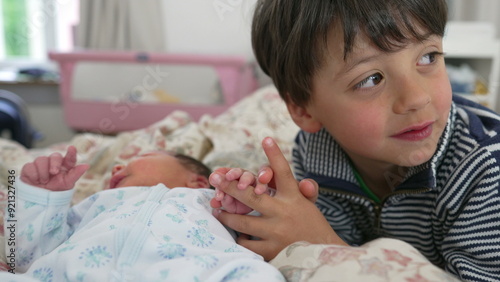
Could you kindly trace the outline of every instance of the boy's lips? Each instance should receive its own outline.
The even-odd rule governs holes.
[[[421,125],[413,126],[405,129],[392,136],[391,137],[403,140],[410,141],[420,141],[427,138],[428,137],[432,134],[433,128],[433,122],[428,122]]]

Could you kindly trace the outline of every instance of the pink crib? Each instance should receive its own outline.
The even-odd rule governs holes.
[[[60,69],[60,94],[65,120],[68,126],[77,131],[85,131],[109,134],[142,128],[162,119],[174,110],[181,110],[187,112],[195,121],[205,114],[215,116],[223,112],[229,107],[256,89],[258,84],[254,74],[254,64],[248,62],[245,58],[236,56],[204,55],[194,55],[155,53],[84,51],[83,51],[79,52],[59,53],[53,52],[49,53],[49,58],[57,62]],[[97,100],[88,100],[76,99],[73,94],[75,80],[75,67],[84,62],[95,62],[109,64],[125,64],[200,66],[213,68],[218,80],[218,86],[222,98],[219,103],[210,104],[182,103],[177,102],[171,103],[143,103],[119,100],[115,101]],[[192,77],[192,83],[196,84],[196,77]],[[144,80],[146,84],[147,75]]]

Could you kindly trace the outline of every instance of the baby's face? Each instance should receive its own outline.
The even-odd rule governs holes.
[[[115,188],[133,186],[153,186],[159,183],[164,183],[168,188],[181,187],[189,187],[189,182],[195,174],[184,167],[180,164],[177,158],[165,152],[151,152],[139,156],[133,159],[126,165],[117,165],[113,168],[112,175],[110,182],[110,189]]]

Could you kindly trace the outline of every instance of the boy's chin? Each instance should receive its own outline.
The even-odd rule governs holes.
[[[429,161],[432,157],[434,153],[432,152],[427,152],[427,150],[425,151],[420,151],[410,152],[406,154],[404,158],[400,160],[399,166],[406,167],[413,167],[421,165]]]

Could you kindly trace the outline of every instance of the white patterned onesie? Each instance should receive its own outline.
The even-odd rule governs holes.
[[[215,191],[208,189],[176,188],[170,189],[161,184],[151,187],[128,187],[102,191],[69,208],[74,190],[54,192],[24,184],[19,179],[16,192],[17,201],[14,275],[4,272],[0,274],[0,281],[27,281],[32,277],[34,281],[285,281],[279,271],[264,261],[261,257],[237,244],[227,229],[212,216],[209,201]],[[7,255],[13,246],[6,246]]]

